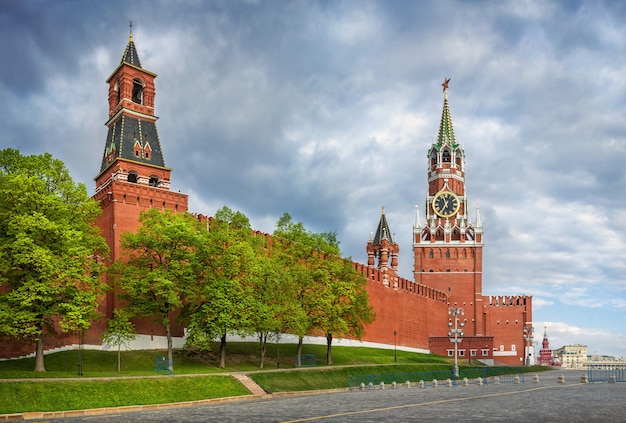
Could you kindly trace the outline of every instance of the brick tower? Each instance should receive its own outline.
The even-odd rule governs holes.
[[[368,266],[377,268],[383,274],[383,285],[390,286],[397,288],[398,284],[398,264],[399,246],[395,239],[395,235],[392,237],[383,208],[378,226],[374,237],[370,239],[367,244],[366,249],[368,256]]]
[[[417,206],[414,230],[414,276],[417,283],[427,285],[447,293],[450,305],[464,308],[465,336],[478,336],[486,334],[482,293],[482,260],[483,236],[478,210],[476,214],[476,222],[472,224],[469,218],[467,194],[465,184],[465,154],[455,136],[447,97],[449,78],[443,84],[444,103],[437,140],[428,151],[428,191],[425,208],[425,222],[422,226]],[[447,328],[440,328],[445,332]]]
[[[542,349],[540,350],[539,363],[540,365],[551,366],[555,365],[554,355],[552,350],[549,345],[549,340],[547,334],[547,328],[548,327],[544,326],[544,334],[542,344]]]
[[[142,68],[133,39],[131,30],[128,43],[120,63],[106,81],[109,86],[108,93],[109,112],[106,124],[108,131],[100,170],[96,178],[96,191],[93,198],[100,202],[103,211],[98,223],[110,249],[109,261],[112,262],[120,257],[120,234],[129,231],[134,232],[137,226],[140,212],[150,208],[168,209],[179,212],[188,211],[188,195],[170,191],[170,177],[171,169],[166,166],[156,126],[157,117],[154,112],[156,74]],[[103,311],[109,318],[115,306],[114,293],[109,293]]]

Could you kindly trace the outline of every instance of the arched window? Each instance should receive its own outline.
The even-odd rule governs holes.
[[[431,168],[435,169],[437,162],[437,154],[436,150],[433,149],[430,155],[430,164]]]
[[[153,187],[157,187],[159,184],[159,178],[155,176],[151,176],[149,180],[149,186]]]
[[[429,254],[429,258],[434,258],[434,254],[432,250],[430,250]]]
[[[119,104],[120,98],[119,80],[116,80],[114,84],[114,90],[115,94],[114,101],[115,105]]]
[[[442,155],[443,161],[444,163],[448,163],[451,161],[451,157],[450,152],[448,149],[444,149]]]
[[[143,104],[143,93],[144,87],[143,82],[139,79],[137,78],[133,79],[132,101],[135,103],[139,104]]]
[[[133,172],[129,172],[127,180],[131,183],[137,183],[138,181],[138,177],[137,173]]]

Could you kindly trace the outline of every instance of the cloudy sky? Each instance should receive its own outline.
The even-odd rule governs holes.
[[[552,348],[581,343],[592,353],[626,356],[626,77],[626,3],[618,1],[515,0],[507,1],[176,1],[0,0],[0,148],[13,147],[28,155],[49,152],[66,163],[74,179],[93,189],[104,149],[108,107],[106,79],[118,65],[128,41],[130,19],[142,67],[158,74],[156,104],[159,134],[167,165],[172,168],[172,189],[189,194],[191,211],[210,215],[224,205],[247,214],[255,228],[272,233],[276,220],[286,211],[312,231],[337,231],[344,254],[365,263],[365,246],[380,217],[382,205],[400,246],[400,275],[412,279],[412,231],[417,203],[423,211],[427,188],[426,150],[436,137],[443,104],[441,82],[450,76],[449,100],[455,132],[466,152],[466,181],[471,210],[479,203],[485,234],[484,295],[533,295],[536,339],[540,344],[546,325]]]

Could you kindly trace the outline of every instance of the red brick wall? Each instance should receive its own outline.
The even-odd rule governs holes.
[[[388,344],[390,345],[395,343],[399,346],[428,349],[428,338],[433,327],[440,327],[445,328],[447,323],[447,304],[445,294],[432,288],[398,277],[398,288],[383,285],[382,272],[367,266],[355,263],[355,267],[371,277],[367,286],[370,302],[374,308],[376,315],[376,319],[373,323],[366,326],[364,341]],[[394,340],[394,330],[397,333]]]
[[[532,322],[532,298],[525,296],[486,296],[484,299],[486,314],[487,327],[489,334],[493,336],[494,340],[494,360],[499,363],[503,364],[519,366],[524,364],[525,352],[525,347],[527,343],[524,339],[524,328],[526,323]]]

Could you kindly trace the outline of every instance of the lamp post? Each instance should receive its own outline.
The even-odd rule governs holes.
[[[279,349],[280,339],[280,334],[277,330],[276,335],[276,351],[277,369],[281,368],[280,367]]]
[[[458,345],[462,340],[463,335],[462,328],[464,327],[464,323],[462,322],[459,323],[458,315],[464,315],[464,311],[463,308],[455,307],[449,307],[448,312],[449,315],[454,316],[454,322],[450,321],[448,323],[450,330],[448,334],[450,342],[454,343],[454,367],[453,371],[455,379],[459,377],[458,358]]]
[[[396,344],[396,339],[397,331],[394,330],[393,335],[394,333],[394,362],[397,362]]]
[[[531,324],[526,324],[523,330],[523,338],[525,342],[525,365],[530,367],[531,363],[531,351],[533,344],[533,328]]]

